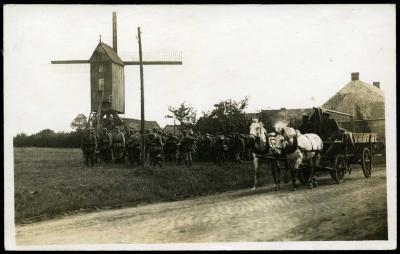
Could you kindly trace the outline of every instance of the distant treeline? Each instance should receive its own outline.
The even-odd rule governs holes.
[[[69,132],[59,132],[55,133],[54,131],[49,129],[45,129],[35,134],[29,135],[23,134],[25,133],[17,134],[13,139],[14,147],[40,147],[63,148],[79,148],[80,146],[82,136],[83,132],[79,129],[77,131]]]

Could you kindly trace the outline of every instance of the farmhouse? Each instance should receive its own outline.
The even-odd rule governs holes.
[[[166,125],[163,130],[164,133],[167,134],[171,134],[180,135],[181,133],[181,126],[179,125]]]
[[[141,128],[141,120],[139,119],[126,118],[122,118],[125,124],[128,125],[129,128],[132,128],[136,130],[140,130]],[[161,130],[160,126],[159,125],[156,121],[145,121],[145,129],[151,129],[156,128],[160,130]]]
[[[360,73],[356,72],[351,74],[351,81],[348,83],[332,97],[322,105],[322,108],[338,111],[354,115],[355,117],[355,132],[373,132],[378,133],[378,139],[384,140],[385,134],[385,103],[383,91],[380,88],[380,82],[373,82],[373,84],[369,84],[358,79]],[[343,126],[349,125],[350,124],[345,122],[350,120],[349,119],[345,120],[343,119],[337,119],[339,123]],[[331,115],[335,118],[335,114]]]
[[[378,139],[383,140],[385,136],[385,105],[383,92],[380,88],[380,82],[374,82],[371,84],[359,80],[359,72],[351,73],[351,81],[348,83],[332,97],[321,106],[322,108],[341,112],[354,115],[354,123],[355,129],[351,129],[351,118],[337,114],[330,114],[332,118],[336,119],[342,127],[355,132],[373,132],[378,133]],[[280,108],[282,109],[263,110],[259,113],[248,113],[245,115],[249,118],[253,117],[260,118],[267,130],[272,131],[276,122],[282,122],[295,128],[299,128],[302,122],[302,115],[312,115],[313,108],[293,109]]]

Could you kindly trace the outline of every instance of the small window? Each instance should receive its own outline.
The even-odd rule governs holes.
[[[103,73],[104,72],[104,68],[102,64],[100,64],[99,67],[98,71],[100,72],[98,73]]]
[[[103,91],[104,87],[104,79],[102,78],[98,80],[99,87],[99,91]]]

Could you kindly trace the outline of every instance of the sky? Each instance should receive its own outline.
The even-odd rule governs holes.
[[[214,104],[227,99],[240,100],[248,96],[250,102],[245,112],[258,112],[262,109],[301,108],[320,106],[350,81],[351,72],[360,72],[360,80],[370,83],[380,81],[387,100],[395,101],[396,62],[395,5],[191,5],[152,6],[104,5],[5,5],[4,10],[3,28],[4,38],[4,115],[7,128],[12,135],[19,133],[32,134],[47,128],[57,131],[71,131],[70,124],[77,114],[82,113],[88,116],[90,112],[90,84],[89,65],[60,66],[50,64],[50,60],[89,59],[99,41],[99,34],[104,43],[112,46],[112,12],[117,11],[118,35],[118,52],[123,60],[138,55],[137,27],[141,27],[144,60],[171,58],[172,54],[182,54],[183,65],[169,66],[144,66],[145,106],[146,120],[156,120],[162,128],[165,124],[173,124],[173,120],[164,118],[168,113],[168,106],[178,106],[182,101],[196,109],[199,117],[203,111],[212,110]],[[138,66],[125,66],[125,113],[122,117],[140,118],[140,79]]]

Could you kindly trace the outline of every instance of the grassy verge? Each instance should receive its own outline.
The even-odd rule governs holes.
[[[139,168],[130,169],[125,165],[102,165],[89,169],[83,166],[81,151],[77,149],[38,148],[14,148],[15,204],[15,223],[24,223],[52,218],[82,210],[86,211],[127,206],[166,201],[174,201],[197,196],[208,195],[233,190],[252,187],[254,171],[252,162],[245,162],[239,165],[227,162],[221,167],[211,163],[203,163],[195,162],[190,169],[183,165],[167,164],[162,168],[153,168],[149,167],[143,170]],[[268,165],[263,165],[258,173],[258,186],[273,182]],[[374,163],[382,163],[383,158],[375,158]]]
[[[162,168],[153,168],[149,167],[144,170],[137,168],[131,169],[124,165],[102,165],[89,169],[85,168],[82,162],[81,151],[77,149],[31,148],[14,148],[15,174],[15,217],[16,223],[30,222],[54,217],[70,213],[74,211],[131,206],[154,202],[179,200],[197,196],[213,194],[236,189],[252,187],[254,170],[251,161],[240,165],[228,163],[220,167],[212,163],[195,163],[190,169],[182,165],[167,164]],[[259,173],[259,184],[261,185],[272,179],[265,165]]]

